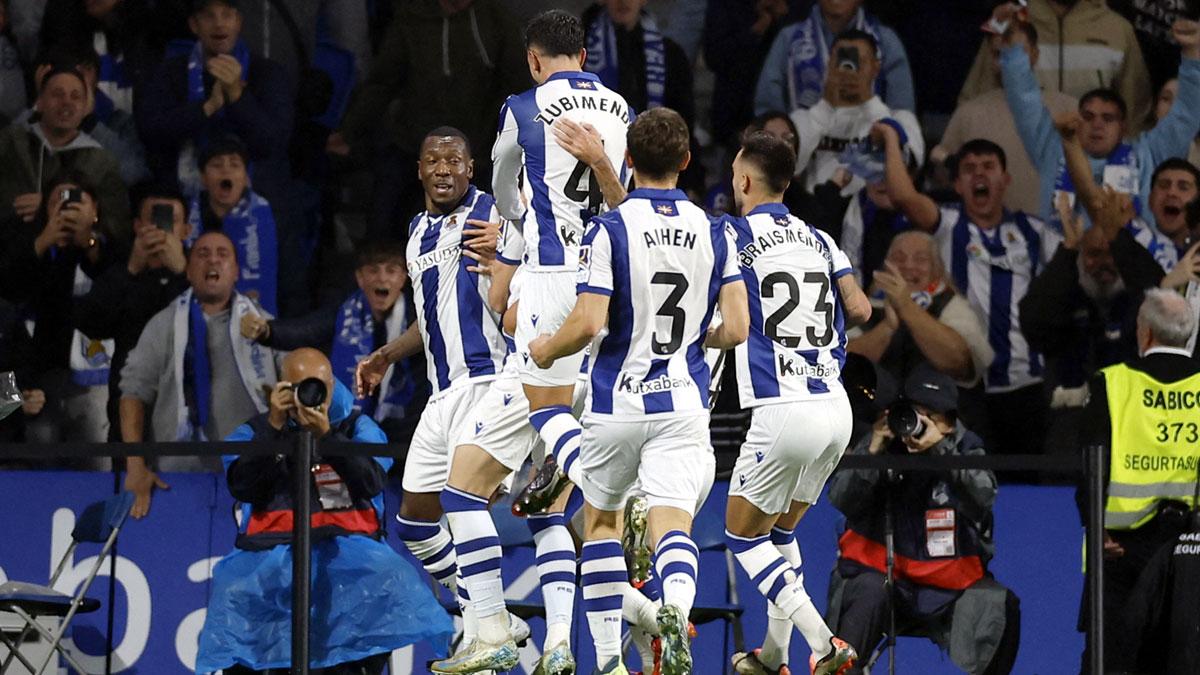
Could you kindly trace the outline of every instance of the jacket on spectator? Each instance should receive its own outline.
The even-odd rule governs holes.
[[[121,179],[127,187],[135,185],[150,177],[145,161],[145,150],[138,136],[133,116],[119,109],[113,109],[107,112],[106,120],[100,120],[98,115],[93,114],[85,118],[82,129],[117,160]],[[15,121],[27,123],[33,113],[30,109],[19,114]]]
[[[709,0],[705,17],[703,44],[705,63],[715,76],[711,105],[710,118],[714,136],[719,143],[736,143],[736,136],[755,115],[754,102],[756,79],[747,75],[761,72],[768,51],[782,27],[793,24],[801,18],[802,6],[809,3],[794,0],[790,1],[788,14],[775,20],[761,35],[751,29],[757,18],[749,0]]]
[[[1041,89],[1030,67],[1028,56],[1019,46],[1003,49],[1000,56],[1005,95],[1016,123],[1017,131],[1040,177],[1040,216],[1049,222],[1058,219],[1052,202],[1060,171],[1064,171],[1064,155],[1060,137],[1054,126],[1052,117],[1043,102]],[[1200,59],[1184,59],[1180,66],[1178,99],[1169,112],[1157,125],[1127,144],[1119,145],[1114,156],[1128,144],[1126,161],[1134,171],[1133,179],[1136,183],[1135,206],[1147,211],[1153,171],[1165,158],[1186,156],[1192,140],[1200,130]],[[1096,183],[1103,183],[1108,158],[1097,159],[1089,157]],[[1132,123],[1138,118],[1131,107],[1127,119]]]
[[[250,155],[250,174],[254,189],[269,200],[284,199],[291,172],[287,153],[293,122],[294,91],[292,82],[279,64],[251,54],[248,69],[243,75],[247,87],[237,102],[225,105],[214,117],[206,117],[203,111],[204,100],[190,100],[188,88],[188,56],[178,56],[164,61],[147,79],[136,98],[135,116],[141,137],[146,146],[148,163],[154,176],[176,176],[191,196],[198,190],[197,152],[193,150],[191,161],[184,166],[180,166],[180,153],[189,147],[194,147],[205,138],[215,138],[224,134],[235,134],[245,143]],[[203,72],[205,98],[211,93],[214,80],[209,73]]]
[[[778,33],[768,52],[759,74],[754,97],[754,112],[760,114],[773,110],[790,111],[800,106],[794,105],[789,95],[789,80],[793,77],[791,60],[794,39],[803,22],[787,26]],[[912,76],[904,46],[894,31],[887,26],[879,25],[877,38],[881,55],[881,68],[879,77],[883,84],[876,91],[884,91],[883,97],[888,107],[912,111],[916,106]],[[819,26],[822,41],[826,48],[832,45],[835,37],[821,16],[818,6],[813,4],[813,19]],[[826,77],[821,72],[817,87],[819,92]],[[866,15],[868,23],[874,21],[873,17]]]
[[[1200,672],[1200,641],[1195,639],[1200,632],[1200,605],[1189,599],[1200,584],[1200,533],[1194,525],[1190,531],[1180,535],[1178,539],[1165,545],[1156,553],[1142,573],[1126,607],[1126,620],[1129,650],[1137,657],[1138,672],[1189,673]]]
[[[1132,131],[1146,118],[1153,104],[1150,81],[1134,31],[1130,23],[1107,7],[1104,0],[1079,0],[1060,20],[1047,0],[1030,0],[1028,8],[1029,20],[1038,33],[1039,52],[1044,56],[1039,61],[1038,78],[1047,90],[1058,91],[1078,98],[1092,89],[1106,87],[1116,90],[1126,102]],[[960,104],[996,87],[990,46],[984,42],[959,96]]]
[[[8,31],[0,32],[0,124],[6,125],[14,119],[25,109],[27,101],[23,69],[17,49]]]
[[[189,288],[149,320],[120,372],[122,397],[138,398],[153,408],[147,438],[160,442],[195,439],[203,436],[193,423],[187,402],[189,395],[185,390],[187,352],[189,348],[188,309],[193,294]],[[234,351],[236,370],[256,410],[250,414],[266,412],[268,407],[264,386],[273,386],[276,381],[275,355],[269,350],[241,337],[239,329],[241,315],[252,313],[270,317],[246,297],[235,292],[231,303],[229,323],[230,338]]]
[[[20,194],[43,192],[48,182],[61,172],[74,171],[86,176],[94,184],[98,206],[98,232],[111,239],[124,242],[131,238],[130,213],[126,186],[122,180],[117,159],[90,135],[81,131],[71,142],[60,148],[53,148],[46,141],[39,124],[26,122],[14,122],[0,132],[0,203],[0,223],[16,217],[11,202]]]
[[[414,0],[396,4],[396,14],[363,84],[359,88],[344,119],[342,130],[352,147],[375,142],[369,135],[381,130],[406,155],[416,156],[425,133],[439,126],[448,125],[464,131],[475,149],[489,148],[496,134],[497,112],[507,96],[531,87],[520,28],[501,3],[494,0],[477,0],[466,9],[445,17],[438,0]],[[476,152],[476,179],[487,160],[486,153]]]

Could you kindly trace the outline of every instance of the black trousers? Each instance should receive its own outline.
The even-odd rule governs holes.
[[[859,655],[856,666],[846,673],[856,675],[863,673],[861,668],[884,637],[889,624],[888,593],[885,583],[886,576],[872,569],[845,579],[836,634],[855,648]],[[1009,589],[1005,598],[1005,628],[997,649],[986,669],[980,672],[984,675],[1006,675],[1011,672],[1018,650],[1020,638],[1020,618],[1019,601]],[[903,635],[932,635],[949,633],[953,612],[953,603],[934,617],[918,617],[900,600],[897,609],[897,632]]]
[[[320,669],[310,669],[311,675],[382,675],[390,654],[382,653],[360,660]],[[224,670],[225,675],[288,675],[289,669],[271,669],[259,671],[238,665]]]

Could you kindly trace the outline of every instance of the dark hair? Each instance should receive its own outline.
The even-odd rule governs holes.
[[[660,179],[677,174],[689,150],[690,136],[687,124],[679,113],[667,107],[657,107],[638,116],[627,132],[627,147],[635,169],[644,176],[653,179]]]
[[[191,16],[197,14],[208,8],[211,4],[218,3],[223,4],[235,10],[240,10],[237,0],[193,0],[191,7]]]
[[[792,134],[792,139],[791,146],[793,153],[798,154],[799,150],[799,137],[798,130],[788,114],[779,110],[772,110],[763,113],[753,118],[743,131],[742,136],[743,142],[746,137],[755,132],[764,131],[769,122],[775,120],[781,120],[785,122],[789,128]]]
[[[189,211],[189,203],[177,184],[158,181],[147,181],[136,185],[130,189],[131,202],[135,207],[135,215],[139,213],[146,200],[155,199],[178,202],[181,206],[186,221]]]
[[[86,92],[88,89],[87,83],[81,73],[77,70],[75,65],[58,64],[53,66],[45,73],[37,84],[39,92],[43,91],[47,82],[55,76],[64,74],[69,75],[77,79],[81,84]]]
[[[406,259],[406,253],[405,246],[400,242],[388,239],[369,239],[360,244],[355,253],[355,265],[356,269],[369,265],[389,262],[398,260],[402,262]]]
[[[1085,93],[1079,100],[1079,109],[1082,110],[1085,104],[1094,99],[1113,104],[1118,107],[1122,122],[1127,118],[1127,108],[1126,103],[1118,92],[1109,88],[1096,88]]]
[[[796,164],[796,155],[785,141],[766,131],[756,131],[746,135],[742,140],[741,156],[743,160],[753,163],[763,175],[772,193],[781,194],[786,190],[792,178]]]
[[[584,49],[585,41],[583,26],[577,17],[562,10],[552,9],[534,16],[526,25],[524,33],[525,45],[527,49],[536,47],[549,56],[576,56]]]
[[[202,151],[199,156],[198,167],[202,172],[210,161],[217,157],[228,155],[238,155],[248,170],[250,161],[248,148],[240,138],[233,134],[224,134],[209,143]]]
[[[1003,170],[1007,171],[1007,160],[1005,152],[1001,146],[987,139],[977,138],[966,142],[952,157],[949,168],[953,179],[957,179],[959,166],[963,158],[969,155],[992,155],[997,157]]]
[[[422,141],[422,146],[425,140],[432,138],[437,138],[448,137],[461,139],[465,146],[468,158],[473,157],[471,144],[469,138],[460,130],[454,127],[448,126],[440,126],[426,133]]]
[[[851,28],[841,31],[834,39],[831,48],[839,42],[848,42],[852,41],[859,42],[865,42],[870,46],[873,55],[878,59],[880,56],[880,49],[878,40],[871,33],[855,28]]]
[[[40,49],[35,56],[33,67],[36,68],[45,65],[49,65],[53,68],[74,69],[81,67],[89,67],[99,74],[100,68],[100,57],[92,46],[84,44],[79,44],[68,41],[64,41],[51,47]]]
[[[77,186],[80,190],[90,196],[95,204],[97,215],[102,211],[97,195],[97,190],[94,182],[84,174],[76,170],[66,169],[52,176],[50,180],[45,183],[41,192],[42,196],[35,219],[38,224],[43,225],[48,221],[48,215],[49,203],[54,189],[66,184]]]
[[[1185,171],[1190,174],[1198,187],[1200,187],[1200,170],[1188,161],[1182,158],[1177,157],[1173,157],[1165,160],[1158,165],[1152,173],[1151,188],[1157,180],[1162,172],[1172,170]]]

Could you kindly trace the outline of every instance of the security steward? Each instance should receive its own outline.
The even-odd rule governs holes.
[[[1141,573],[1161,547],[1175,540],[1188,527],[1189,511],[1195,501],[1194,492],[1200,446],[1200,368],[1186,347],[1195,326],[1195,317],[1184,297],[1165,289],[1148,290],[1138,312],[1136,328],[1139,359],[1102,369],[1089,383],[1090,397],[1086,408],[1083,441],[1088,446],[1101,445],[1109,448],[1105,510],[1104,589],[1105,668],[1110,671],[1133,670],[1135,655],[1123,626],[1130,595]],[[1088,622],[1087,595],[1085,591],[1079,626],[1082,631]]]

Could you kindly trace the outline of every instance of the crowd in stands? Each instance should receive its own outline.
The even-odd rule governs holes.
[[[474,150],[472,185],[491,187],[490,148],[504,97],[531,87],[519,28],[530,8],[502,0],[327,0],[305,3],[186,0],[0,0],[0,370],[13,369],[26,401],[21,412],[0,424],[0,439],[32,442],[214,439],[264,410],[281,353],[306,346],[324,350],[347,385],[357,360],[403,333],[415,318],[403,247],[408,223],[426,199],[415,166],[425,134],[439,125],[460,129]],[[1133,318],[1145,288],[1175,287],[1200,306],[1199,210],[1200,26],[1169,0],[1030,0],[1026,9],[986,1],[740,0],[608,1],[580,5],[588,46],[586,67],[640,110],[664,105],[680,112],[691,128],[694,160],[680,185],[714,215],[732,210],[728,163],[744,130],[764,130],[791,141],[800,160],[785,199],[792,211],[837,238],[874,301],[875,317],[847,346],[901,379],[926,359],[962,387],[962,408],[992,452],[1039,452],[1051,435],[1082,406],[1087,379],[1096,369],[1134,355]],[[412,359],[397,365],[380,399],[357,402],[397,440],[406,438],[427,394],[423,363]],[[134,458],[129,469],[144,482],[159,479]]]

